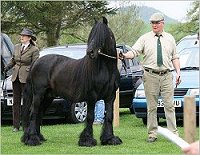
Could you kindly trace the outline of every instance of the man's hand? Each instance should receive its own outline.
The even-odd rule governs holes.
[[[121,49],[117,49],[118,57],[120,60],[127,59],[132,59],[136,56],[133,54],[133,51],[129,51],[125,53],[123,53]]]
[[[133,51],[128,51],[127,53],[123,53],[124,58],[128,59],[132,59],[136,56],[133,54]]]

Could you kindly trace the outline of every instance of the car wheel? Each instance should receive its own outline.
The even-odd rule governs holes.
[[[84,122],[87,116],[87,103],[85,102],[80,102],[76,103],[73,103],[71,104],[69,113],[66,117],[67,121],[71,123],[80,123]]]

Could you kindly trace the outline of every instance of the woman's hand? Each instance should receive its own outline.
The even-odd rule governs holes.
[[[5,74],[9,69],[8,66],[6,66],[5,65],[4,70]]]

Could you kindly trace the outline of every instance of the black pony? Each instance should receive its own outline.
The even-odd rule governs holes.
[[[86,125],[80,136],[78,144],[81,146],[94,146],[98,143],[93,137],[93,131],[94,111],[95,103],[102,98],[105,102],[105,110],[106,108],[105,118],[100,139],[102,145],[117,145],[122,143],[121,139],[113,134],[113,105],[116,95],[116,91],[119,84],[119,73],[117,67],[117,55],[115,38],[111,30],[107,25],[107,19],[103,16],[103,22],[96,22],[91,31],[88,40],[87,54],[83,59],[76,60],[60,55],[47,55],[37,60],[33,65],[27,79],[27,83],[25,88],[23,102],[24,105],[23,110],[23,120],[22,118],[24,132],[21,141],[27,145],[39,145],[45,140],[40,131],[41,120],[44,112],[55,97],[58,96],[71,101],[72,103],[86,101],[88,106],[88,112],[86,121]]]

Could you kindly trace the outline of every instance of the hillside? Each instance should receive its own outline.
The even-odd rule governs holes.
[[[162,12],[154,8],[145,6],[138,6],[139,15],[140,19],[142,19],[145,23],[149,23],[150,16],[154,13],[159,12],[163,13]],[[174,19],[169,17],[164,14],[165,22],[169,24],[173,23],[177,23],[178,21]],[[129,6],[128,5],[127,7],[120,9],[124,11],[128,10]]]
[[[147,23],[149,22],[149,19],[152,14],[156,12],[160,12],[160,11],[155,9],[151,7],[144,6],[140,6],[142,7],[139,7],[139,15],[141,19]],[[178,21],[165,15],[164,14],[165,22],[168,23],[174,23],[178,22]]]

